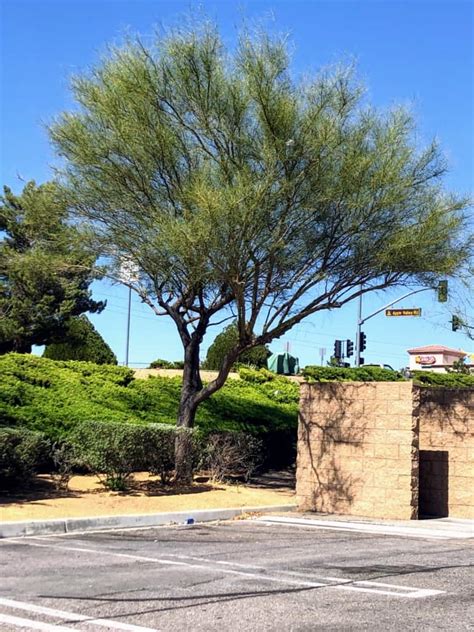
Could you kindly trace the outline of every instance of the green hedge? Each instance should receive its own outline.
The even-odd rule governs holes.
[[[156,359],[150,363],[149,368],[152,369],[169,369],[182,370],[184,367],[184,361],[170,361],[162,359]]]
[[[175,439],[178,432],[193,432],[162,424],[136,425],[126,423],[85,421],[78,424],[71,433],[69,439],[75,450],[76,458],[89,470],[103,478],[105,485],[111,489],[122,490],[127,489],[127,482],[133,472],[142,470],[160,475],[163,483],[169,482],[174,466],[174,449]]]
[[[413,371],[413,379],[415,383],[424,386],[454,388],[467,388],[474,389],[474,375],[459,373],[436,373],[429,371]]]
[[[350,368],[332,367],[308,366],[303,369],[302,374],[307,382],[332,382],[336,381],[340,382],[353,381],[369,382],[390,381],[404,381],[406,378],[399,372],[377,367],[368,367]]]
[[[365,382],[370,381],[402,381],[407,379],[400,372],[374,367],[347,368],[333,367],[307,366],[302,373],[307,382],[361,381]],[[411,373],[413,381],[417,384],[425,386],[436,386],[450,388],[474,388],[474,375],[459,373],[436,373],[429,371],[414,371]]]
[[[137,424],[164,423],[174,425],[177,415],[181,383],[181,378],[152,377],[145,379],[134,379],[132,371],[127,368],[79,362],[58,362],[30,355],[10,354],[0,357],[0,425],[23,427],[44,432],[51,439],[55,441],[67,438],[78,423],[96,421]],[[202,432],[221,431],[246,432],[258,437],[272,433],[285,438],[296,434],[298,407],[298,385],[270,374],[256,379],[253,374],[241,380],[228,380],[226,386],[198,408],[196,425]]]
[[[0,489],[5,490],[21,485],[26,486],[49,458],[51,448],[50,444],[41,433],[29,431],[25,429],[5,428],[0,428]]]

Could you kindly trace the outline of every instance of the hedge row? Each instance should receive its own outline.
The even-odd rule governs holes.
[[[424,386],[454,388],[465,388],[474,389],[474,374],[453,373],[436,373],[429,371],[413,371],[413,380],[418,384]]]
[[[302,374],[307,382],[347,382],[352,381],[369,382],[392,381],[403,381],[407,379],[402,373],[377,367],[366,367],[352,368],[332,367],[308,366],[303,369]],[[451,373],[436,373],[429,371],[412,371],[411,378],[415,383],[424,386],[435,386],[449,388],[474,388],[474,375],[453,372]]]
[[[353,381],[368,382],[391,381],[402,381],[406,379],[401,373],[394,371],[377,367],[366,367],[352,368],[332,367],[308,366],[303,369],[302,373],[307,382],[344,382]]]
[[[49,458],[50,450],[50,445],[43,434],[22,429],[0,428],[0,489],[6,489],[19,485],[25,485]]]
[[[81,422],[76,427],[66,443],[51,443],[40,433],[22,429],[0,429],[0,491],[28,486],[38,471],[48,463],[54,463],[53,477],[59,487],[66,488],[73,471],[79,468],[97,475],[106,488],[121,492],[128,488],[130,477],[137,471],[147,471],[154,475],[159,475],[162,484],[169,484],[174,470],[174,449],[176,437],[184,432],[189,438],[189,458],[193,460],[194,466],[207,471],[212,478],[222,480],[231,475],[239,475],[246,479],[264,462],[264,444],[254,437],[241,433],[215,432],[204,435],[199,432],[175,428],[168,425],[151,424],[142,426],[124,423],[105,422]]]
[[[60,362],[29,355],[10,354],[0,357],[0,425],[23,427],[44,432],[51,440],[64,440],[81,421],[125,422],[138,424],[157,423],[175,424],[178,408],[181,385],[181,378],[153,377],[146,379],[134,379],[132,371],[123,367],[109,366],[74,361]],[[275,380],[268,378],[263,382],[245,379],[231,380],[217,393],[198,408],[196,426],[204,432],[223,430],[249,433],[259,437],[268,432],[296,432],[298,408],[298,385],[280,378]]]

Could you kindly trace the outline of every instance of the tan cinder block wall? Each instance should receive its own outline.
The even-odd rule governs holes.
[[[431,497],[432,502],[428,504],[428,508],[432,507],[436,500],[447,494],[447,507],[450,517],[474,519],[474,389],[452,389],[418,388],[419,408],[416,412],[419,418],[420,438],[420,449],[425,460],[425,475],[421,485],[421,493]],[[449,482],[446,490],[445,474]]]
[[[340,514],[350,514],[381,518],[404,519],[416,519],[418,511],[418,416],[413,414],[413,388],[411,382],[395,382],[361,383],[339,383],[301,384],[298,438],[297,479],[296,491],[299,509]]]

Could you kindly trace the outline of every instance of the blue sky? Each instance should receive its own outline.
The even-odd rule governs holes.
[[[383,108],[402,103],[410,106],[415,114],[421,143],[437,136],[450,164],[445,186],[458,192],[472,194],[473,158],[473,3],[448,0],[393,2],[389,0],[320,1],[316,0],[228,1],[195,3],[163,0],[3,0],[1,22],[2,61],[1,164],[1,183],[20,191],[23,179],[49,180],[55,159],[48,142],[45,126],[57,113],[74,106],[68,91],[69,77],[96,62],[109,43],[118,43],[129,32],[151,37],[155,26],[165,28],[180,22],[186,14],[204,13],[218,22],[225,41],[232,46],[241,20],[259,21],[269,29],[289,33],[293,47],[293,72],[310,73],[341,60],[356,60],[358,72],[368,86],[368,97],[375,106]],[[364,328],[368,342],[366,362],[386,362],[397,368],[407,364],[406,348],[435,343],[474,351],[474,344],[460,333],[452,333],[449,321],[455,302],[445,306],[437,303],[433,292],[427,292],[400,303],[404,307],[422,306],[423,318],[387,318],[382,314],[368,321]],[[319,363],[320,348],[326,348],[326,359],[331,354],[335,338],[354,337],[357,305],[309,318],[270,347],[279,352],[288,341],[292,352],[300,357],[301,365]],[[133,300],[130,361],[143,366],[154,358],[181,359],[180,344],[173,326],[166,318],[156,318],[147,307]],[[120,361],[124,361],[127,290],[97,282],[94,286],[94,297],[109,301],[105,312],[91,319],[112,347]],[[368,298],[363,305],[365,315],[404,292],[400,290]],[[203,344],[204,354],[217,331],[213,330]]]

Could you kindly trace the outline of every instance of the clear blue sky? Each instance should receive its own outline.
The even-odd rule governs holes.
[[[461,193],[472,193],[473,159],[473,3],[448,0],[393,2],[389,0],[284,0],[235,2],[226,0],[196,3],[164,0],[3,0],[1,22],[2,62],[1,183],[20,191],[23,179],[49,180],[55,159],[49,145],[44,125],[60,112],[73,106],[67,87],[70,76],[96,62],[108,43],[119,42],[126,33],[152,34],[154,26],[167,27],[180,21],[185,14],[202,12],[218,22],[225,40],[232,44],[242,19],[262,21],[269,29],[290,33],[294,48],[293,68],[296,73],[307,73],[340,60],[356,59],[358,70],[368,87],[370,101],[379,108],[398,103],[410,104],[419,123],[419,140],[440,139],[451,167],[445,185]],[[375,317],[364,326],[368,341],[365,362],[386,362],[398,368],[407,364],[406,348],[436,343],[474,351],[474,345],[463,334],[450,332],[448,308],[437,303],[430,292],[407,300],[399,306],[424,308],[422,319]],[[340,311],[316,315],[295,328],[283,339],[270,346],[278,352],[289,341],[293,353],[299,356],[302,365],[319,362],[319,348],[324,347],[330,356],[335,338],[354,337],[356,305],[350,305]],[[156,357],[181,359],[180,343],[171,322],[154,316],[146,307],[133,301],[130,362],[143,365]],[[122,362],[124,358],[126,312],[126,289],[99,283],[94,285],[94,297],[108,299],[108,308],[92,320]],[[365,314],[399,295],[401,291],[378,295],[365,302]],[[204,352],[216,333],[215,329],[204,344]]]

